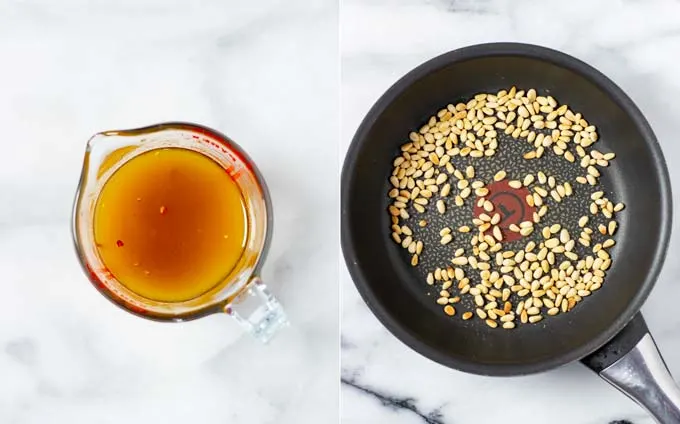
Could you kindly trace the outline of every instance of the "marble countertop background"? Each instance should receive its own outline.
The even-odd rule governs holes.
[[[338,415],[338,310],[337,299],[338,249],[336,188],[338,176],[338,7],[336,1],[274,0],[257,1],[103,0],[0,0],[0,303],[0,424],[235,423],[318,424]],[[131,128],[168,120],[197,122],[227,133],[252,156],[267,180],[274,203],[275,226],[273,242],[263,274],[287,310],[292,324],[265,347],[245,334],[226,316],[215,316],[183,324],[161,324],[136,318],[111,305],[91,286],[81,270],[73,250],[69,226],[71,209],[87,139],[99,130]]]
[[[680,184],[680,149],[677,142],[677,122],[680,115],[680,81],[677,76],[680,59],[680,2],[625,0],[602,2],[579,0],[566,2],[518,0],[510,2],[498,0],[344,0],[341,7],[342,95],[342,153],[346,148],[363,116],[382,93],[399,78],[419,64],[441,53],[471,44],[499,41],[520,41],[556,48],[592,64],[620,85],[636,102],[653,126],[665,153],[675,190],[674,203],[680,205],[677,188]],[[342,422],[348,424],[390,423],[395,424],[469,424],[498,422],[532,424],[601,424],[614,423],[652,424],[652,419],[640,408],[583,366],[572,364],[547,373],[519,378],[487,378],[464,374],[441,366],[413,352],[385,330],[361,300],[343,265],[341,278],[342,300]],[[674,313],[680,291],[680,262],[675,260],[680,252],[680,232],[676,231],[672,237],[668,258],[658,283],[642,310],[671,371],[680,379],[680,318]]]

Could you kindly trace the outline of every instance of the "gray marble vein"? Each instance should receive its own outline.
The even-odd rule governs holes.
[[[375,398],[383,407],[397,411],[402,411],[410,412],[427,424],[444,424],[447,422],[438,409],[428,412],[422,411],[417,406],[415,399],[411,398],[406,398],[394,396],[360,384],[354,378],[342,377],[341,381],[343,385],[353,389],[365,395]]]

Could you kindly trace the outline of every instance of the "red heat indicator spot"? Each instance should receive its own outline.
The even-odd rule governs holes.
[[[484,210],[481,206],[477,206],[477,200],[475,200],[475,205],[473,213],[476,218],[482,213],[486,213],[491,216],[498,212],[501,216],[501,220],[498,225],[501,230],[504,242],[509,242],[517,240],[521,238],[521,234],[508,230],[511,224],[519,225],[522,221],[532,221],[535,208],[527,204],[525,199],[531,192],[525,187],[515,189],[509,186],[507,180],[503,180],[486,186],[489,192],[484,198],[492,203],[494,207],[493,212],[489,213]],[[491,233],[487,230],[487,234]]]

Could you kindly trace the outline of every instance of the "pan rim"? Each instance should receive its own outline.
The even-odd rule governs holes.
[[[590,65],[568,54],[549,48],[532,44],[500,42],[473,45],[450,51],[427,61],[410,71],[396,82],[375,102],[358,127],[347,151],[341,174],[341,246],[348,271],[360,295],[371,311],[386,329],[404,344],[429,359],[451,368],[478,375],[502,376],[525,375],[549,370],[580,359],[594,352],[618,334],[639,311],[654,286],[664,263],[670,238],[672,221],[672,199],[669,172],[658,141],[650,125],[638,107],[622,89],[605,75]],[[348,230],[350,222],[347,206],[351,197],[349,189],[354,178],[354,170],[360,146],[377,119],[392,102],[410,85],[440,68],[469,60],[496,56],[519,56],[551,63],[576,73],[590,81],[608,95],[631,119],[642,135],[649,148],[658,173],[659,188],[662,193],[660,208],[662,225],[659,229],[659,242],[652,256],[652,264],[640,289],[630,301],[628,307],[607,329],[583,345],[545,360],[524,364],[482,364],[446,355],[424,342],[401,326],[396,318],[384,308],[379,298],[371,289],[364,272],[358,264],[352,235]]]

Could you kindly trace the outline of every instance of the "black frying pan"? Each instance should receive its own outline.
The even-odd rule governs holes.
[[[390,88],[371,109],[357,131],[346,157],[342,177],[341,197],[342,207],[341,227],[342,247],[347,265],[358,290],[374,314],[400,340],[423,355],[449,367],[476,374],[502,376],[527,374],[544,371],[579,359],[645,407],[662,423],[680,422],[680,393],[674,385],[639,312],[659,273],[666,253],[671,227],[671,196],[668,172],[654,133],[640,111],[621,89],[594,68],[568,55],[542,47],[511,43],[495,43],[468,47],[439,56],[414,69]],[[390,239],[390,219],[387,210],[390,200],[387,195],[393,160],[410,132],[418,128],[445,105],[458,102],[480,92],[494,92],[512,85],[549,94],[578,112],[598,127],[600,138],[597,149],[616,152],[617,158],[603,173],[601,183],[610,195],[628,206],[617,217],[620,227],[612,254],[614,260],[601,289],[566,313],[509,331],[488,328],[480,319],[466,321],[445,316],[423,283],[427,267],[410,267],[408,254]]]

